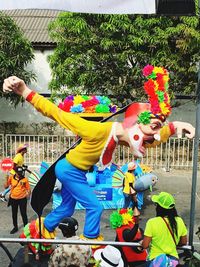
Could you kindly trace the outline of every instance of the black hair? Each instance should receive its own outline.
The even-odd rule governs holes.
[[[171,228],[173,233],[177,236],[177,223],[175,218],[178,217],[177,211],[175,207],[174,207],[170,209],[166,209],[162,207],[158,204],[156,204],[156,216],[159,217],[157,216],[164,217],[168,217]]]
[[[71,237],[76,235],[76,231],[78,230],[78,222],[75,218],[71,217],[67,217],[63,219],[59,224],[58,228],[61,230],[64,237]]]

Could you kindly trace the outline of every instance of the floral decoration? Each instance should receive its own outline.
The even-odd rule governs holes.
[[[134,211],[130,208],[126,209],[123,208],[113,212],[112,213],[110,216],[110,223],[112,228],[115,229],[120,227],[124,225],[129,225],[130,223],[134,223],[133,212]]]
[[[151,112],[149,112],[145,111],[139,114],[138,118],[138,122],[141,123],[146,124],[150,123],[150,119],[152,118],[152,115],[155,115],[156,117],[160,115],[164,115],[165,117],[169,116],[171,112],[170,99],[168,93],[169,84],[168,84],[170,77],[169,79],[169,74],[167,70],[163,67],[157,67],[150,65],[148,65],[143,68],[143,74],[147,79],[147,80],[144,84],[144,89],[148,96],[148,100],[151,106]]]
[[[75,95],[77,96],[70,95],[63,100],[65,101],[60,102],[58,106],[61,109],[67,112],[78,113],[114,113],[118,110],[117,106],[112,104],[110,99],[106,96],[93,96],[79,95]]]

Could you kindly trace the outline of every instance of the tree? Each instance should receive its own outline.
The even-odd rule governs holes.
[[[49,86],[53,94],[77,92],[75,90],[80,90],[84,93],[92,94],[97,92],[108,95],[113,94],[122,105],[128,99],[140,98],[143,93],[142,87],[144,80],[141,71],[144,66],[148,64],[163,66],[169,70],[171,74],[170,86],[175,94],[194,94],[197,81],[197,62],[200,58],[199,50],[200,44],[200,25],[198,17],[160,17],[144,15],[103,15],[89,14],[69,13],[63,12],[55,21],[50,24],[49,29],[51,37],[57,42],[57,47],[49,58],[53,76]]]
[[[21,122],[11,121],[13,122],[8,122],[3,120],[3,121],[0,122],[0,133],[3,133],[4,135],[9,134],[11,133],[16,134],[17,130],[18,130],[23,127],[24,127],[24,124]]]
[[[26,69],[26,66],[34,57],[31,44],[23,35],[23,34],[19,28],[15,23],[13,19],[1,12],[0,13],[0,89],[0,97],[4,97],[8,99],[16,105],[20,102],[21,99],[15,95],[9,94],[4,94],[2,91],[2,85],[5,78],[11,75],[17,76],[23,79],[28,83],[35,77],[34,74]]]

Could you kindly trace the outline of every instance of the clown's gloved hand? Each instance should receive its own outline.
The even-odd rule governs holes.
[[[177,137],[180,138],[181,138],[183,133],[185,132],[185,136],[191,139],[194,138],[195,134],[195,128],[189,123],[178,121],[174,121],[176,122],[173,122],[174,127],[176,131]]]

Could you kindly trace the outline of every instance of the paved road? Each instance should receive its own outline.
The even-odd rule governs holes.
[[[155,193],[162,191],[167,191],[174,195],[176,202],[176,206],[179,214],[184,220],[189,229],[189,227],[191,188],[192,172],[183,170],[184,171],[175,171],[167,172],[160,170],[155,173],[158,175],[159,180],[156,186],[154,187],[153,192],[149,192],[149,191],[145,193],[145,204],[141,216],[141,220],[140,224],[144,229],[147,219],[155,215],[155,208],[150,200],[150,196]],[[11,213],[11,209],[7,207],[6,203],[0,202],[0,237],[11,237],[9,233],[12,228]],[[110,229],[109,221],[109,217],[112,211],[113,210],[105,210],[102,217],[101,224],[101,231],[104,236],[106,241],[113,241],[115,236],[114,231]],[[200,209],[200,176],[199,174],[197,186],[196,205],[195,232],[200,224],[200,215],[199,211]],[[81,233],[83,228],[84,218],[84,211],[75,211],[74,217],[78,219],[79,225],[79,233]],[[7,257],[0,247],[0,267],[7,267],[9,262]],[[21,247],[17,244],[12,244],[8,243],[10,244],[5,244],[9,249],[12,255],[15,255],[17,250]],[[36,218],[36,217],[30,206],[28,208],[28,214],[29,220]],[[19,222],[20,228],[19,232],[13,235],[12,236],[17,238],[22,229],[22,221],[19,215]],[[44,217],[51,209],[51,203],[46,208],[44,212]],[[0,181],[0,186],[2,189],[3,179],[3,175],[4,174],[0,173],[1,180]],[[197,242],[199,241],[195,235],[194,237],[194,241]]]

